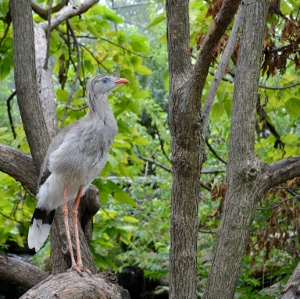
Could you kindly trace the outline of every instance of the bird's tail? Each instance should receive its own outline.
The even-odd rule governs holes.
[[[29,230],[28,237],[28,247],[31,248],[35,248],[36,253],[39,250],[46,240],[55,214],[55,209],[49,211],[40,207],[37,207],[34,212]]]

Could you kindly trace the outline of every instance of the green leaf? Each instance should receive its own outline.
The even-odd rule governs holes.
[[[116,14],[113,10],[107,9],[106,9],[103,15],[103,19],[104,18],[112,22],[117,23],[122,23],[124,22],[122,18],[120,16],[116,15]]]
[[[133,143],[135,144],[144,146],[149,144],[149,143],[145,138],[138,136],[134,136],[133,139]]]
[[[137,73],[144,75],[151,75],[152,73],[152,71],[147,67],[143,65],[141,65],[136,68],[135,69]]]
[[[213,108],[212,106],[211,116],[215,122],[217,122],[223,114],[224,112],[224,107],[218,103],[214,103]]]
[[[145,29],[148,29],[158,24],[166,19],[166,17],[165,13],[164,13],[160,15],[151,22]]]
[[[140,221],[134,217],[130,216],[123,216],[123,220],[127,222],[136,223]]]
[[[115,200],[117,200],[119,202],[131,205],[135,207],[137,207],[137,205],[135,201],[124,191],[120,189],[115,191],[113,196]]]
[[[290,98],[285,102],[285,106],[288,113],[294,118],[298,119],[300,115],[300,100],[297,98]]]
[[[57,100],[62,101],[66,101],[68,97],[68,92],[66,90],[58,89],[56,92],[56,94]]]

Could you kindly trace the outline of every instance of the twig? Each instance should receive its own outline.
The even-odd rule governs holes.
[[[16,94],[16,90],[7,98],[6,103],[7,101],[7,108],[8,114],[10,125],[14,138],[15,140],[17,136],[14,126],[13,121],[13,120],[11,112],[11,105],[10,103],[13,98]]]
[[[115,43],[109,40],[104,38],[100,38],[88,36],[78,36],[78,38],[85,38],[98,40],[102,40],[107,42],[113,45],[122,49],[127,52],[136,56],[138,56],[142,58],[147,59],[151,61],[158,66],[163,69],[164,67],[162,66],[154,60],[153,59],[152,57],[145,56],[141,54],[139,54],[130,50],[125,47]]]
[[[139,158],[145,161],[149,162],[158,166],[170,173],[172,173],[172,169],[154,160],[143,156],[139,154],[137,155],[135,155]],[[207,191],[211,192],[211,188],[205,184],[201,181],[200,182],[200,186],[207,190]]]
[[[140,154],[137,154],[139,155],[135,155],[139,158],[143,160],[151,163],[158,166],[163,169],[170,173],[172,173],[172,169],[165,165],[152,159],[145,157]]]
[[[217,153],[209,143],[207,137],[205,140],[206,144],[211,152],[212,152],[215,157],[219,160],[226,165],[227,165],[227,162],[217,154]]]
[[[71,110],[74,111],[80,111],[85,109],[88,108],[88,105],[85,105],[81,107],[77,108],[74,107],[70,105],[66,106],[66,108]]]
[[[100,71],[99,65],[101,65],[106,71],[107,72],[109,73],[108,69],[100,62],[99,62],[95,56],[87,47],[82,44],[79,45],[88,52],[97,63],[98,65],[98,71]]]
[[[17,220],[10,217],[6,215],[1,212],[0,211],[0,215],[5,218],[12,221],[16,222],[20,224],[24,222],[22,222]]]
[[[171,161],[169,157],[165,151],[164,148],[164,144],[159,132],[158,127],[157,129],[156,123],[154,126],[156,130],[159,140],[161,149],[164,155],[167,159],[170,163]]]
[[[64,111],[62,120],[61,124],[61,128],[63,127],[66,116],[67,110],[74,93],[80,73],[80,54],[79,47],[76,36],[72,27],[70,24],[69,20],[66,20],[67,27],[69,32],[70,32],[73,39],[74,44],[76,49],[77,60],[76,75],[75,79],[70,91]],[[71,55],[70,58],[71,60]]]
[[[48,28],[46,34],[47,34],[46,39],[47,37],[47,45],[45,59],[43,68],[46,70],[48,67],[49,53],[50,49],[50,45],[51,29],[51,20],[52,8],[53,0],[50,0],[50,2],[48,12]]]
[[[0,41],[0,48],[2,44],[2,43],[6,37],[11,23],[8,23],[7,27],[6,28],[3,36]]]
[[[298,196],[294,196],[281,201],[279,201],[281,202],[268,208],[257,208],[257,210],[268,210],[276,208],[280,206],[284,203],[290,200],[296,199],[300,199],[300,195],[296,195]]]

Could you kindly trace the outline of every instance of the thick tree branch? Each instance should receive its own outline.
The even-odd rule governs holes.
[[[297,157],[288,158],[271,164],[266,166],[265,173],[265,180],[266,188],[267,190],[284,182],[295,177],[300,176],[300,156],[295,156]]]
[[[6,256],[0,256],[0,274],[1,280],[13,283],[19,285],[21,285],[29,289],[48,277],[48,274],[37,267],[23,261],[19,259],[13,258]]]
[[[79,5],[75,6],[73,5],[69,5],[60,10],[52,19],[51,22],[51,30],[55,29],[57,26],[69,18],[73,17],[74,16],[79,15],[85,12],[92,6],[98,2],[98,0],[84,0],[86,1],[82,1]],[[42,30],[46,30],[49,22],[45,22],[40,24],[40,26],[44,29]]]
[[[59,11],[66,5],[67,1],[68,0],[62,0],[61,3],[57,4],[56,6],[51,9],[50,8],[45,10],[45,9],[42,8],[33,1],[31,1],[31,6],[34,12],[38,14],[39,16],[45,20],[49,19],[48,18],[49,12],[49,10],[51,10],[51,14]],[[50,6],[51,8],[51,5]]]
[[[218,14],[213,21],[200,46],[199,52],[193,71],[192,77],[190,83],[191,88],[193,88],[195,93],[202,91],[204,84],[212,58],[213,50],[216,44],[217,44],[227,28],[227,27],[233,18],[240,4],[241,0],[225,0]]]
[[[14,48],[14,71],[18,103],[23,124],[35,166],[38,172],[42,164],[48,146],[50,142],[50,138],[44,117],[41,103],[39,98],[37,80],[35,56],[34,31],[32,16],[32,12],[29,0],[10,0],[11,13],[13,22]]]
[[[216,72],[207,95],[203,109],[203,133],[205,134],[207,129],[210,112],[220,83],[225,73],[236,43],[240,28],[242,24],[243,16],[243,6],[240,6],[239,10],[238,10],[234,24],[227,44]]]
[[[9,175],[18,181],[27,189],[33,194],[36,194],[37,186],[37,182],[38,176],[31,156],[18,150],[13,148],[6,145],[0,144],[0,171],[1,171]]]

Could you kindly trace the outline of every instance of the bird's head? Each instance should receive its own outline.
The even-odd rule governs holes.
[[[107,94],[115,87],[121,84],[128,84],[129,82],[127,79],[123,78],[116,77],[109,75],[96,75],[96,76],[92,78],[90,82],[88,87],[88,91],[91,92],[96,96],[102,94]]]

